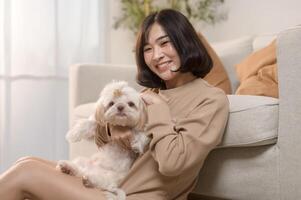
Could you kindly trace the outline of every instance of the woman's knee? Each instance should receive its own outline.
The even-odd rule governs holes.
[[[35,159],[27,158],[29,159],[24,159],[20,162],[15,164],[12,168],[11,172],[13,176],[12,177],[14,180],[15,184],[19,185],[18,186],[26,191],[26,188],[30,187],[30,185],[32,185],[35,180],[39,178],[39,174],[43,173],[44,172],[46,173],[48,169],[47,166],[38,161],[35,160]]]
[[[15,187],[21,187],[28,179],[30,182],[30,177],[31,177],[34,172],[35,174],[36,169],[39,167],[36,161],[29,159],[25,159],[21,162],[19,162],[12,166],[6,171],[2,174],[1,179],[3,181],[7,183],[8,184],[13,184],[17,186]]]
[[[42,164],[48,165],[50,167],[55,167],[57,163],[53,161],[47,160],[37,157],[29,156],[25,156],[27,157],[23,157],[19,159],[14,163],[17,164],[18,164],[22,162],[28,162],[32,161],[34,162],[38,162]]]
[[[41,171],[46,170],[46,166],[42,163],[37,160],[34,159],[34,157],[28,157],[21,160],[15,164],[14,169],[14,170],[17,176],[18,175],[21,180],[27,180],[34,176],[36,174]]]
[[[17,164],[18,164],[22,162],[36,161],[40,160],[36,157],[32,156],[25,156],[20,158],[14,163]]]
[[[39,174],[43,171],[47,171],[47,167],[41,163],[35,160],[28,157],[24,158],[23,158],[18,162],[14,165],[9,168],[3,179],[8,187],[9,185],[13,187],[17,193],[23,197],[28,197],[30,189],[34,185],[37,178],[39,178]]]
[[[15,163],[14,167],[13,165],[14,171],[15,171],[22,174],[22,173],[27,174],[32,172],[36,170],[37,167],[39,167],[39,163],[35,160],[29,157],[25,157],[20,159]]]

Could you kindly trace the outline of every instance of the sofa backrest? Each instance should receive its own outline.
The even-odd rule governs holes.
[[[212,43],[212,46],[216,52],[220,57],[224,65],[230,79],[232,88],[232,93],[234,93],[238,87],[239,85],[239,81],[236,74],[235,65],[239,63],[245,58],[253,52],[262,48],[268,45],[272,40],[276,38],[277,34],[272,33],[274,34],[264,34],[253,36],[246,36],[231,40],[216,43]]]

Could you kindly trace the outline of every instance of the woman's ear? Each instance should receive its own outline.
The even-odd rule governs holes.
[[[140,113],[140,117],[138,122],[136,126],[137,129],[139,130],[143,130],[145,126],[145,125],[147,122],[147,111],[145,102],[141,99],[140,102],[139,107]]]

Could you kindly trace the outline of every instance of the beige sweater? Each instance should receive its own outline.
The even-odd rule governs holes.
[[[144,154],[138,158],[132,167],[129,174],[120,186],[127,192],[127,200],[184,200],[196,184],[198,174],[208,153],[221,141],[222,136],[227,120],[229,107],[227,98],[223,91],[208,84],[203,80],[199,78],[183,86],[168,90],[160,90],[159,95],[166,99],[168,106],[164,105],[152,105],[148,106],[148,113],[147,134],[152,138],[149,150]]]

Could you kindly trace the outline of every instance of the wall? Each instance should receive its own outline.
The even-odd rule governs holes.
[[[133,33],[126,29],[119,29],[115,30],[113,27],[114,22],[116,17],[118,17],[121,9],[120,8],[120,1],[109,1],[108,4],[109,9],[107,25],[108,34],[107,37],[108,38],[107,49],[108,54],[107,57],[107,62],[109,63],[120,64],[134,64],[135,60],[133,50],[135,43],[135,36]]]
[[[228,10],[228,20],[214,26],[207,27],[204,33],[210,41],[221,41],[235,38],[241,36],[245,35],[249,35],[271,33],[276,33],[284,29],[301,23],[301,16],[300,11],[301,5],[301,1],[297,0],[264,0],[258,1],[230,0],[226,0],[226,6]]]
[[[228,12],[228,20],[213,26],[206,26],[201,28],[197,24],[196,29],[203,32],[210,42],[217,42],[231,39],[246,35],[270,33],[278,32],[284,29],[301,23],[301,16],[300,11],[301,5],[301,1],[297,0],[263,0],[259,1],[251,0],[253,1],[239,0],[226,0],[224,7]],[[122,29],[115,30],[111,27],[114,22],[114,17],[118,16],[120,9],[119,1],[110,1],[109,6],[108,32],[109,38],[108,37],[107,62],[118,64],[134,64],[135,62],[132,50],[134,46],[135,37],[128,30]]]

